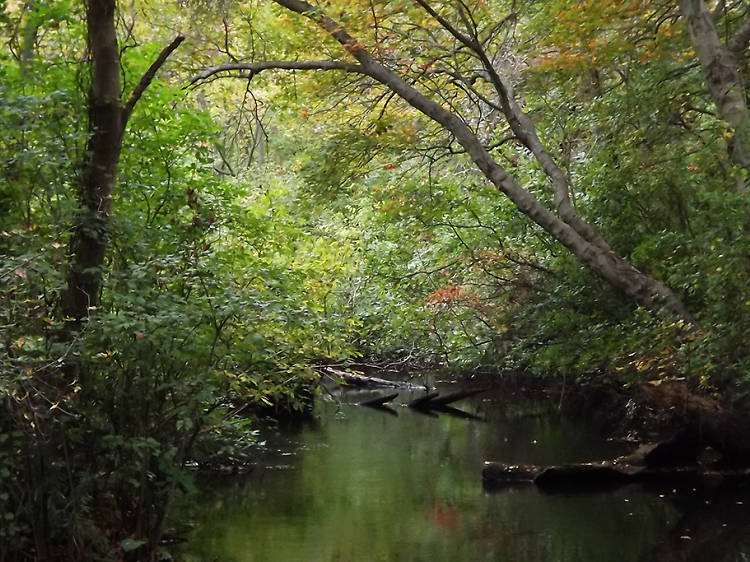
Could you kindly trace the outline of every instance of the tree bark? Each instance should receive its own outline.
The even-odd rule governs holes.
[[[71,236],[70,249],[71,254],[66,289],[62,296],[62,315],[75,325],[88,316],[89,310],[98,305],[102,283],[104,263],[109,234],[109,216],[124,132],[133,109],[167,58],[185,39],[180,34],[163,50],[140,79],[126,103],[122,104],[120,78],[120,62],[115,20],[116,0],[89,0],[86,11],[88,49],[91,60],[91,84],[89,92],[89,138],[81,171],[78,197],[80,205]]]
[[[460,118],[420,92],[395,73],[377,61],[362,44],[353,37],[340,25],[321,10],[301,0],[274,0],[277,4],[311,19],[341,44],[360,64],[360,71],[386,86],[412,106],[443,126],[448,131],[452,133],[487,179],[513,202],[518,209],[567,248],[585,265],[607,282],[627,295],[640,305],[652,311],[663,311],[692,325],[698,326],[695,320],[681,301],[670,289],[655,279],[642,273],[625,259],[609,249],[605,241],[601,243],[580,232],[585,230],[582,225],[573,226],[548,209],[492,158],[479,139]]]
[[[745,174],[737,174],[737,186],[740,191],[747,191],[748,177],[750,173],[750,113],[746,101],[746,92],[739,68],[738,53],[746,47],[750,32],[750,25],[745,21],[727,47],[722,43],[711,15],[703,0],[679,0],[680,12],[687,26],[691,40],[707,79],[708,88],[721,116],[732,128],[728,142],[729,155],[734,164],[740,167]]]
[[[616,461],[603,461],[598,462],[547,466],[519,465],[506,465],[501,463],[485,462],[482,474],[485,485],[495,487],[532,483],[544,491],[556,492],[610,491],[628,484],[639,484],[658,488],[714,486],[722,482],[740,483],[750,481],[750,468],[717,469],[702,467],[698,465],[654,467],[623,464]]]
[[[74,227],[71,243],[71,263],[68,275],[68,284],[62,300],[62,310],[65,317],[77,321],[88,316],[89,309],[98,305],[102,279],[102,270],[107,244],[109,215],[121,146],[123,127],[120,82],[119,54],[115,24],[115,0],[89,0],[86,12],[89,51],[91,59],[91,84],[89,94],[89,122],[90,134],[81,175],[79,198],[81,205]]]

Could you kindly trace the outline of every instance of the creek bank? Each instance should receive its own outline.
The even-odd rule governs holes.
[[[701,487],[750,483],[750,442],[745,438],[750,432],[750,417],[746,412],[718,399],[695,391],[683,380],[659,380],[645,383],[626,389],[609,382],[551,389],[547,391],[552,397],[559,391],[559,409],[567,415],[585,417],[611,424],[611,437],[641,444],[631,454],[623,457],[583,463],[552,466],[513,465],[486,461],[483,471],[483,481],[487,487],[494,488],[531,482],[544,491],[593,491],[614,489],[632,483],[654,486],[686,486]]]
[[[673,465],[687,465],[694,461],[708,448],[716,457],[715,466],[741,468],[750,467],[750,413],[727,402],[693,389],[682,379],[643,382],[626,390],[611,383],[582,386],[571,390],[562,408],[567,414],[590,416],[612,424],[612,437],[619,437],[641,443],[661,443],[661,447],[652,452],[652,456],[661,456],[660,462]],[[652,459],[649,463],[653,466],[656,460]]]

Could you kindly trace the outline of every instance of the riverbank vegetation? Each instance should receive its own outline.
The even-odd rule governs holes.
[[[665,2],[347,2],[332,0],[316,7],[297,0],[157,3],[53,0],[1,3],[0,33],[8,47],[0,58],[0,337],[4,349],[0,379],[0,559],[140,559],[157,554],[171,495],[191,488],[184,464],[222,458],[242,462],[253,410],[285,414],[307,410],[317,380],[316,367],[370,364],[486,371],[523,370],[538,376],[584,381],[606,377],[623,386],[680,379],[693,391],[743,408],[749,398],[750,242],[748,238],[750,122],[744,85],[750,16],[744,2]]]

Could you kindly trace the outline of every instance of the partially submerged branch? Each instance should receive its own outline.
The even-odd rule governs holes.
[[[322,367],[320,371],[334,380],[340,382],[345,385],[363,388],[399,388],[411,390],[427,390],[426,385],[417,385],[409,382],[395,381],[375,377],[371,377],[342,370],[331,367]]]

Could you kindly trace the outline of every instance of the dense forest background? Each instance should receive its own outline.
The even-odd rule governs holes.
[[[157,552],[171,496],[192,486],[184,463],[240,459],[252,435],[249,412],[303,412],[323,365],[508,371],[583,381],[605,377],[620,385],[681,379],[697,391],[743,406],[750,390],[750,238],[750,122],[744,85],[750,18],[747,2],[526,0],[328,1],[314,7],[298,0],[142,2],[29,0],[0,2],[0,33],[7,48],[0,53],[0,338],[4,349],[0,379],[0,559],[147,558]]]

